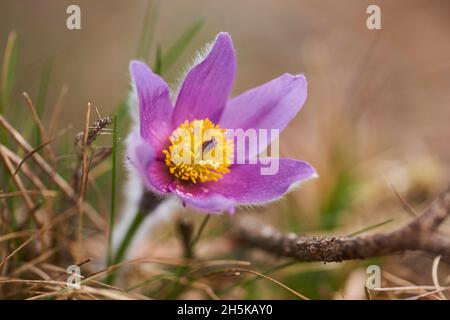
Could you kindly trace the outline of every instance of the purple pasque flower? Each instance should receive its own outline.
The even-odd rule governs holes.
[[[161,77],[152,72],[148,66],[138,61],[131,61],[130,72],[139,102],[139,129],[131,133],[126,142],[127,148],[127,156],[148,189],[159,195],[174,194],[186,205],[202,211],[214,213],[226,211],[233,213],[236,206],[266,203],[279,198],[287,192],[292,186],[317,176],[315,169],[305,162],[286,158],[279,159],[279,168],[277,173],[272,175],[261,175],[261,164],[223,164],[212,166],[205,163],[175,163],[168,152],[180,142],[176,132],[181,129],[192,130],[198,124],[211,128],[230,129],[274,129],[283,130],[295,116],[305,102],[307,93],[306,79],[301,75],[286,74],[228,100],[236,72],[236,59],[231,37],[226,33],[219,33],[207,55],[189,70],[182,84],[174,105],[171,101],[169,87]],[[258,146],[262,151],[271,141],[267,141],[265,146]]]

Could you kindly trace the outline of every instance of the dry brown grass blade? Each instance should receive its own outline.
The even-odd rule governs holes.
[[[310,300],[310,299],[296,291],[290,288],[277,280],[273,279],[273,278],[253,270],[240,268],[233,268],[226,271],[231,272],[237,274],[241,273],[241,272],[253,274],[261,277],[274,283],[290,292],[299,298],[303,300]]]
[[[49,198],[58,196],[58,192],[51,190],[26,190],[24,191],[17,191],[5,193],[0,193],[0,199],[2,199],[12,197],[23,196],[24,193],[31,195],[38,195],[44,197],[49,197]]]
[[[77,239],[78,243],[77,250],[77,255],[81,260],[82,236],[83,223],[84,209],[83,203],[87,184],[88,171],[87,150],[87,144],[89,127],[91,110],[91,105],[92,104],[88,103],[87,108],[85,122],[84,134],[82,154],[82,167],[81,184],[78,205],[79,214],[78,225]]]
[[[404,209],[411,217],[415,218],[419,215],[418,214],[414,209],[413,207],[409,205],[407,201],[403,198],[391,182],[390,185],[390,186],[397,198],[398,198]]]
[[[18,252],[36,238],[39,237],[62,221],[70,217],[77,212],[73,209],[75,208],[71,208],[67,210],[62,214],[58,215],[51,223],[37,231],[28,239],[24,242],[5,258],[0,262],[0,271],[4,265]]]
[[[13,180],[18,189],[22,192],[22,196],[24,200],[29,212],[31,213],[31,217],[37,226],[41,228],[42,224],[39,220],[34,209],[36,205],[28,193],[24,184],[20,177],[17,175],[13,177]],[[11,161],[4,151],[4,149],[2,145],[0,145],[0,153],[2,157],[7,168],[11,175],[14,173],[14,167]]]
[[[26,162],[35,152],[37,152],[53,141],[53,138],[52,140],[45,142],[31,152],[28,153],[22,158],[12,151],[5,146],[3,146],[5,152],[8,156],[17,166],[15,171],[11,178],[15,176],[20,170],[32,181],[35,186],[41,190],[47,190],[47,188],[42,182],[36,174],[31,170]]]
[[[29,244],[33,239],[34,241],[34,236],[32,236],[24,242],[18,247],[14,250],[5,258],[0,262],[0,271],[4,265],[18,252],[24,247]]]
[[[64,268],[51,264],[43,262],[40,266],[42,268],[49,271],[57,272],[61,274],[60,276],[56,277],[56,280],[59,280],[62,276],[66,277],[67,275],[66,271]],[[120,291],[121,289],[117,287],[107,284],[95,280],[91,280],[91,282],[95,284],[106,288]],[[82,262],[77,264],[79,267],[86,263],[91,261],[91,259],[86,259],[86,260]],[[81,276],[79,277],[83,278],[85,277]]]
[[[49,137],[46,132],[42,122],[36,109],[32,101],[32,100],[26,92],[22,92],[23,95],[31,112],[34,121],[40,133],[40,135],[43,141],[49,141]],[[51,163],[55,164],[55,157],[56,159],[55,153],[50,143],[49,143],[45,145],[45,149],[47,152],[47,154],[50,159]]]
[[[411,297],[404,299],[405,300],[417,300],[431,295],[435,296],[439,301],[440,298],[436,295],[439,294],[440,294],[446,291],[450,290],[450,288],[443,288],[436,290],[426,293],[425,293]]]
[[[38,153],[33,153],[32,157],[35,162],[51,179],[64,193],[69,198],[76,203],[78,202],[78,197],[72,187],[55,171],[53,167],[46,162]],[[21,134],[10,125],[2,115],[0,115],[0,124],[12,137],[26,152],[30,153],[34,150],[29,143],[25,140]],[[87,216],[95,226],[101,230],[105,230],[106,224],[104,220],[89,203],[85,202],[84,201],[83,206]]]
[[[34,231],[36,230],[23,230],[21,231],[13,232],[0,236],[0,242],[7,241],[18,238],[29,236],[36,232]]]
[[[184,260],[176,259],[149,258],[143,258],[141,259],[135,259],[131,260],[123,261],[114,265],[112,265],[107,268],[101,270],[92,274],[87,277],[86,277],[84,281],[89,281],[93,279],[97,279],[97,278],[110,272],[121,267],[130,265],[147,263],[166,264],[164,265],[178,266],[183,265]]]
[[[209,274],[212,268],[225,268],[244,267],[248,267],[252,264],[251,263],[247,261],[235,260],[215,260],[211,261],[194,261],[190,264],[192,268],[187,274],[191,275],[198,274],[196,273],[205,274],[203,273]]]
[[[87,291],[93,294],[98,294],[106,298],[115,299],[149,299],[148,297],[135,293],[130,293],[125,290],[96,281],[95,279],[117,268],[128,265],[147,263],[152,263],[165,264],[178,266],[179,264],[185,260],[175,259],[168,259],[156,258],[152,259],[146,258],[148,259],[138,259],[125,261],[102,270],[84,278],[82,281],[81,292],[87,289]],[[215,300],[221,300],[210,287],[202,282],[196,281],[193,282],[189,279],[185,278],[181,278],[180,281],[189,284],[198,289],[204,291],[206,295]],[[57,290],[53,292],[48,292],[29,298],[33,300],[52,297],[66,297],[72,293],[66,288],[62,288],[61,290]],[[47,264],[43,264],[43,267],[48,270],[57,271],[65,274],[65,270],[57,266]],[[95,288],[85,285],[87,283],[92,283],[106,288],[107,289]],[[218,261],[222,264],[231,262],[227,260],[222,261]],[[173,275],[166,278],[173,281]],[[235,264],[236,261],[230,261]],[[204,261],[200,263],[205,263]]]
[[[406,292],[411,291],[421,291],[425,290],[426,291],[430,290],[434,290],[437,288],[433,285],[434,286],[428,285],[413,285],[409,286],[391,287],[386,287],[370,289],[373,291],[387,292],[388,291],[402,291]],[[450,287],[440,287],[443,288],[450,289]]]
[[[183,285],[190,286],[194,288],[198,289],[204,292],[210,299],[215,300],[221,300],[220,298],[209,285],[199,281],[192,281],[191,279],[184,277],[180,277],[171,280],[178,282]]]
[[[44,280],[51,280],[51,277],[41,269],[34,265],[30,265],[28,269],[29,269],[29,271],[37,275]]]
[[[59,298],[79,298],[81,295],[86,294],[91,298],[101,297],[103,298],[117,300],[133,300],[138,299],[145,300],[149,300],[149,298],[145,296],[139,294],[133,293],[126,293],[122,291],[118,291],[113,289],[95,288],[90,286],[82,285],[79,289],[75,290],[66,290],[62,291],[57,289],[54,291],[37,295],[27,299],[28,300],[37,300],[45,298],[52,298],[50,297]]]
[[[149,300],[149,298],[139,294],[129,294],[122,292],[124,291],[119,291],[108,289],[89,287],[91,286],[83,286],[79,289],[81,290],[90,293],[94,295],[98,295],[108,299],[121,300],[134,300],[138,298],[139,298],[143,300]]]
[[[45,261],[55,254],[58,250],[57,248],[51,248],[40,255],[34,259],[28,262],[23,264],[19,267],[13,271],[12,276],[17,276],[24,272],[28,270],[32,267]]]
[[[51,271],[58,272],[66,274],[66,270],[63,268],[59,266],[57,266],[53,264],[44,262],[44,263],[41,264],[41,268],[45,269],[46,270]]]
[[[89,282],[100,284],[96,279],[101,276],[115,269],[128,265],[147,263],[152,263],[165,264],[173,266],[178,266],[181,264],[176,262],[181,259],[171,259],[149,258],[144,259],[139,259],[124,261],[120,263],[101,270],[90,275],[86,277],[81,281],[82,287],[85,287],[85,284]],[[72,291],[65,286],[59,290],[53,292],[47,293],[29,298],[33,300],[45,298],[58,296],[62,296],[66,295],[68,291]],[[60,270],[59,267],[51,266],[51,264],[50,269],[56,270]],[[45,268],[49,267],[46,263]],[[102,283],[103,287],[106,285]]]
[[[199,269],[207,267],[214,267],[228,265],[246,266],[250,266],[251,262],[243,260],[205,260],[207,261],[199,260],[194,260],[191,262],[198,266],[197,268]],[[195,270],[197,269],[192,269]]]
[[[432,277],[433,283],[435,286],[437,291],[438,290],[440,290],[442,288],[439,283],[438,271],[439,263],[441,259],[441,255],[439,255],[433,260],[432,269]],[[442,299],[446,299],[446,296],[444,295],[442,291],[439,291],[438,294],[441,298]]]
[[[401,278],[393,274],[386,270],[383,270],[383,278],[387,280],[389,283],[393,283],[395,287],[406,286],[416,286],[416,284],[403,278]]]
[[[5,284],[22,284],[34,286],[34,287],[39,286],[46,289],[53,290],[58,290],[58,288],[61,288],[67,286],[66,282],[51,280],[39,280],[21,279],[5,277],[1,277],[3,278],[0,278],[0,285]]]
[[[50,141],[46,141],[48,142],[45,142],[30,152],[26,154],[22,160],[17,164],[17,167],[13,174],[11,178],[13,178],[20,170],[25,164],[26,161],[30,158],[31,158],[34,153],[38,152],[46,146],[52,142]],[[10,152],[15,155],[12,151]],[[17,154],[16,156],[18,157]]]
[[[172,281],[172,282],[181,284],[185,286],[189,286],[196,289],[203,291],[210,299],[215,300],[221,300],[220,298],[209,285],[197,280],[194,280],[190,278],[182,276],[177,276],[172,274],[168,274],[163,276],[162,275],[161,279]],[[139,288],[141,288],[146,285],[144,283],[142,286],[134,287],[133,290],[135,290]]]
[[[31,280],[27,279],[7,278],[3,277],[1,278],[0,279],[0,284],[10,283],[14,283],[33,284],[53,285],[56,285],[64,287],[67,285],[66,282],[50,280]]]
[[[64,99],[68,91],[68,87],[64,84],[62,87],[55,106],[53,109],[50,119],[48,132],[50,137],[54,135],[56,128],[57,118],[58,120],[62,109]]]

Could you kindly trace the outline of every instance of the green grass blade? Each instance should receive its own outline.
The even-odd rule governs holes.
[[[137,231],[144,220],[146,215],[142,212],[138,211],[133,219],[126,232],[124,237],[121,242],[114,256],[111,260],[111,265],[115,265],[119,263],[123,260],[132,241]],[[106,279],[106,283],[111,284],[113,283],[117,275],[117,270],[112,270],[108,275]]]
[[[357,231],[352,233],[347,236],[349,237],[353,237],[377,228],[385,225],[395,220],[396,219],[390,218],[392,219],[389,219],[380,223],[369,226]]]
[[[135,235],[146,215],[143,213],[139,211],[140,212],[137,212],[131,224],[128,229],[122,242],[117,251],[117,253],[114,258],[114,264],[121,262],[124,258],[131,243]]]
[[[40,116],[43,114],[45,106],[48,91],[48,87],[50,79],[53,64],[53,60],[52,59],[48,59],[44,67],[41,77],[39,88],[37,95],[36,102],[36,107],[37,111]]]
[[[4,51],[2,67],[0,77],[0,114],[4,114],[9,103],[10,97],[14,82],[15,69],[16,67],[18,53],[17,40],[17,35],[15,31],[11,31],[8,36],[6,46]],[[8,139],[6,131],[0,129],[0,144],[7,145]],[[0,180],[5,180],[6,174],[6,169],[2,166],[0,168]],[[0,187],[2,187],[1,182]]]
[[[338,225],[341,218],[346,209],[351,205],[352,193],[353,188],[356,183],[355,179],[349,172],[345,171],[341,171],[339,174],[331,192],[325,200],[321,209],[320,228],[324,230],[331,230],[335,229]]]
[[[10,97],[13,86],[18,53],[17,39],[17,35],[15,31],[11,31],[8,36],[6,47],[4,52],[2,69],[1,76],[1,86],[0,113],[2,113],[4,109],[9,102]]]
[[[147,60],[149,55],[150,50],[153,36],[157,18],[157,6],[152,2],[154,1],[149,1],[147,8],[143,26],[140,37],[139,45],[137,50],[136,57],[138,59]]]
[[[39,116],[41,117],[44,111],[48,89],[49,82],[52,68],[52,64],[53,64],[50,58],[46,63],[43,70],[39,87],[36,99],[36,110]],[[35,145],[39,146],[42,142],[42,138],[40,132],[36,126],[34,126],[34,135],[36,140]]]
[[[196,21],[188,27],[168,50],[162,57],[161,64],[161,68],[160,73],[162,74],[173,65],[186,49],[191,42],[197,34],[201,29],[204,24],[204,18]]]
[[[161,47],[162,46],[158,45],[156,51],[155,63],[154,70],[153,70],[156,74],[161,75],[162,65],[162,56]]]
[[[117,169],[116,171],[117,163],[117,115],[114,115],[113,120],[113,130],[112,153],[112,167],[111,190],[111,199],[110,210],[109,223],[108,240],[107,263],[108,266],[112,264],[113,260],[112,242],[112,238],[113,230],[115,222],[116,204],[116,175]]]

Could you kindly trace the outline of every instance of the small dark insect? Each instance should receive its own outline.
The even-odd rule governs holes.
[[[112,116],[110,115],[106,117],[102,117],[96,108],[97,116],[98,114],[98,119],[89,127],[88,132],[88,136],[86,142],[86,146],[88,146],[92,144],[92,143],[97,137],[99,135],[104,131],[107,130],[106,127],[112,124],[113,120]],[[80,133],[76,134],[74,144],[79,147],[82,148],[84,144],[84,132],[78,132]]]
[[[85,140],[84,131],[76,134],[74,141],[75,148],[78,158],[78,164],[74,171],[72,184],[75,190],[80,191],[81,185],[81,180],[84,168],[83,163],[83,157],[86,151],[86,147],[90,146],[100,134],[108,134],[111,129],[105,128],[113,123],[113,116],[102,117],[96,107],[97,118],[88,128],[87,133],[87,137]],[[94,148],[87,154],[90,169],[96,166],[111,155],[112,151],[112,147],[102,147],[98,148]]]
[[[218,144],[216,139],[217,138],[213,137],[212,138],[204,142],[203,141],[202,148],[203,153],[206,153],[212,151],[217,145]]]

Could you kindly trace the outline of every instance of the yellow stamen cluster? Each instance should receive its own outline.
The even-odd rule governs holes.
[[[186,121],[179,126],[172,134],[169,139],[171,143],[168,149],[162,151],[165,156],[165,162],[171,174],[180,180],[193,183],[219,180],[224,174],[230,172],[229,168],[232,162],[234,149],[233,146],[233,140],[226,137],[226,130],[215,124],[208,119],[200,120]]]

